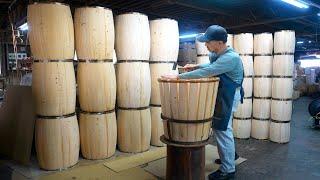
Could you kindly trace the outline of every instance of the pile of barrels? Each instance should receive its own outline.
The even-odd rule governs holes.
[[[49,170],[63,169],[75,165],[78,161],[80,148],[84,159],[103,159],[112,156],[118,146],[119,150],[125,152],[142,152],[148,150],[150,145],[163,146],[160,137],[164,132],[161,117],[161,110],[159,84],[156,80],[164,73],[178,73],[173,68],[173,64],[177,61],[179,46],[179,33],[177,21],[170,19],[158,19],[149,21],[146,15],[138,13],[127,13],[116,16],[114,23],[112,10],[101,7],[89,7],[75,8],[74,21],[69,6],[61,3],[35,3],[28,6],[29,40],[34,61],[32,89],[36,104],[37,114],[35,140],[38,161],[41,168]],[[76,49],[78,61],[77,79],[74,72],[73,60]],[[76,90],[78,94],[80,110],[78,117],[75,112],[76,100]],[[116,70],[113,64],[114,48],[117,55]]]
[[[239,53],[243,63],[244,69],[244,79],[243,83],[244,91],[244,103],[239,105],[237,111],[234,113],[233,122],[234,133],[235,137],[244,139],[252,137],[256,139],[268,139],[274,142],[283,143],[289,142],[290,138],[290,122],[292,111],[292,105],[293,81],[292,81],[294,61],[295,41],[295,31],[283,30],[274,33],[274,39],[272,33],[265,33],[257,34],[245,33],[234,35],[234,49]],[[252,57],[254,52],[254,62]]]

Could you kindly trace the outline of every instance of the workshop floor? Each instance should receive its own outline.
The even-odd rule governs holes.
[[[293,112],[291,126],[291,141],[287,144],[278,144],[267,141],[251,139],[245,140],[236,139],[236,148],[240,156],[248,159],[237,167],[236,179],[243,179],[247,180],[252,179],[257,179],[261,180],[265,179],[280,180],[288,180],[302,179],[306,180],[313,179],[320,179],[320,130],[315,130],[309,127],[312,125],[312,121],[308,121],[310,117],[307,110],[308,106],[312,99],[307,97],[303,97],[294,102]],[[1,163],[1,157],[0,160],[0,179],[20,179],[18,178],[13,178],[12,173],[12,169]],[[212,144],[215,144],[214,139]]]

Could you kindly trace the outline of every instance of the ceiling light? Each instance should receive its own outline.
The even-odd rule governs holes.
[[[189,38],[193,38],[197,36],[199,34],[186,34],[188,35],[183,35],[179,36],[180,39]]]
[[[297,44],[303,44],[305,42],[301,41],[297,41]]]
[[[19,29],[23,31],[28,30],[28,26],[27,23],[22,24],[20,27],[19,25]]]
[[[300,0],[282,0],[282,1],[295,6],[301,8],[309,8],[308,3],[305,2]]]

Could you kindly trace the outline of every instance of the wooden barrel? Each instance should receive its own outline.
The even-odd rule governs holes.
[[[120,107],[133,108],[144,107],[149,106],[151,93],[151,85],[150,70],[149,66],[148,61],[134,62],[129,62],[118,60],[117,69],[117,77],[116,75],[117,83],[117,105]]]
[[[272,88],[272,76],[263,76],[257,75],[259,76],[254,76],[254,81],[253,86],[254,84],[254,88],[253,92],[255,97],[266,97],[271,98]]]
[[[118,138],[117,142],[119,150],[125,152],[142,152],[147,150],[150,148],[151,132],[151,120],[150,108],[130,109],[126,109],[118,108],[117,115],[117,126]]]
[[[75,113],[67,116],[57,117],[49,118],[51,117],[40,117],[36,120],[35,129],[35,143],[37,154],[38,161],[40,168],[48,170],[53,170],[64,169],[74,165],[77,163],[79,155],[80,144],[78,123]]]
[[[80,133],[81,143],[81,151],[83,156],[87,159],[100,159],[107,158],[111,156],[115,153],[117,140],[117,131],[116,116],[114,110],[109,111],[98,113],[82,112],[80,113],[79,122]]]
[[[116,94],[116,78],[115,73],[114,66],[111,62],[95,61],[85,61],[79,60],[78,69],[77,82],[78,80],[79,98],[80,106],[83,111],[92,112],[101,112],[111,110],[115,108]]]
[[[61,3],[35,3],[28,6],[27,18],[28,20],[28,35],[33,59],[38,60],[56,60],[73,59],[74,53],[74,33],[73,22],[71,12],[69,6]]]
[[[239,53],[241,55],[253,55],[253,34],[251,33],[242,33],[240,34],[234,35],[234,47],[235,51]]]
[[[273,64],[273,75],[286,76],[293,76],[294,66],[294,55],[274,55]]]
[[[287,30],[281,30],[283,31],[278,31],[274,33],[274,52],[276,56],[279,53],[294,53],[295,51],[295,40],[296,42],[295,35],[295,31]]]
[[[293,88],[293,81],[291,76],[285,77],[287,76],[273,76],[272,89],[272,98],[287,99],[289,98],[290,99],[292,98]]]
[[[205,64],[210,63],[210,60],[208,55],[202,55],[204,56],[200,55],[197,55],[197,62],[195,63],[200,64]]]
[[[272,55],[268,56],[261,56],[259,55],[254,57],[254,75],[257,76],[265,76],[272,75],[273,60],[273,56]]]
[[[243,80],[243,82],[242,86],[244,90],[244,97],[248,98],[252,97],[253,89],[253,80],[252,76],[247,76],[247,77],[245,76]]]
[[[252,118],[251,137],[252,137],[256,139],[268,139],[269,135],[269,125],[271,106],[271,97],[267,98],[256,98],[256,96],[253,100],[253,113]]]
[[[151,145],[156,146],[164,146],[164,144],[160,139],[161,136],[164,135],[163,123],[161,117],[161,105],[159,106],[152,106],[150,107],[151,117]]]
[[[240,55],[240,57],[242,61],[244,72],[244,76],[253,76],[254,73],[253,58],[252,56]]]
[[[204,42],[199,42],[197,39],[195,42],[196,51],[198,56],[200,55],[205,56],[209,55],[209,51],[206,46]],[[201,33],[198,35],[202,35],[205,33]]]
[[[32,89],[35,100],[36,106],[36,113],[43,116],[57,116],[69,114],[75,112],[76,94],[76,84],[74,70],[72,60],[61,60],[61,62],[35,60],[33,64],[33,68]]]
[[[140,13],[134,12],[130,12],[132,13],[127,13],[116,16],[115,27],[116,36],[115,47],[118,60],[125,60],[129,61],[136,60],[149,60],[150,50],[150,32],[148,18],[146,15]]]
[[[91,60],[112,60],[114,47],[114,28],[113,15],[111,10],[103,7],[83,7],[81,8],[76,8],[74,17],[75,37],[75,42],[78,59]]]
[[[244,98],[243,100],[243,104],[239,104],[237,109],[235,113],[234,111],[233,118],[233,124],[234,136],[237,138],[245,139],[250,137],[251,128],[252,110],[252,98]]]
[[[155,61],[168,62],[166,61],[176,62],[178,57],[179,45],[179,34],[178,23],[176,20],[165,18],[160,18],[162,19],[151,20],[150,23],[151,47],[150,45],[150,62]]]
[[[271,107],[271,119],[278,121],[289,121],[291,120],[292,110],[292,100],[290,99],[282,99],[272,98]]]
[[[177,144],[198,144],[201,142],[206,142],[209,137],[209,131],[211,127],[211,123],[214,110],[217,93],[219,82],[219,78],[213,77],[209,78],[186,80],[181,79],[179,80],[175,80],[159,79],[161,99],[162,115],[164,130],[164,137],[167,141],[176,143]]]
[[[285,143],[289,142],[290,138],[290,121],[284,122],[272,121],[271,119],[270,126],[270,133],[269,131],[270,137],[269,136],[270,141],[271,141],[279,143]]]
[[[255,34],[254,37],[254,54],[257,55],[272,55],[273,53],[273,37],[272,33],[261,33],[259,34]]]
[[[227,46],[228,46],[232,48],[235,46],[233,46],[234,42],[234,39],[233,41],[234,37],[232,34],[228,34],[227,39],[227,44],[226,42]]]

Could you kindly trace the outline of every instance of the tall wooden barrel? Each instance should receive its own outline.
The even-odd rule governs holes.
[[[287,76],[273,76],[272,89],[272,98],[284,99],[288,99],[292,98],[293,88],[293,81],[291,76],[285,77]]]
[[[243,100],[243,104],[239,104],[237,109],[235,113],[234,111],[233,118],[233,128],[235,138],[246,139],[250,137],[251,129],[252,110],[252,98],[244,98]]]
[[[271,55],[266,55],[268,56],[262,55],[255,55],[254,60],[254,71],[255,77],[257,74],[257,76],[261,75],[262,76],[268,75],[272,75],[273,60],[273,56]]]
[[[203,64],[208,63],[210,62],[209,57],[209,52],[205,44],[206,43],[200,42],[197,40],[196,39],[195,44],[197,54],[196,63],[199,64]],[[198,34],[201,35],[205,33],[203,33]]]
[[[117,140],[117,131],[116,116],[114,110],[102,112],[97,113],[85,112],[80,112],[79,123],[80,128],[81,148],[82,155],[87,159],[100,159],[107,158],[111,156],[115,153]]]
[[[294,55],[274,55],[273,64],[273,75],[289,76],[293,76],[294,66]]]
[[[149,106],[151,94],[151,82],[149,62],[150,50],[150,33],[148,17],[140,13],[133,12],[117,15],[115,24],[116,38],[115,47],[118,59],[116,76],[117,80],[117,96],[118,114],[117,118],[118,138],[118,146],[121,151],[128,152],[141,152],[146,150],[150,147],[151,131],[151,118]]]
[[[71,12],[69,6],[61,3],[35,3],[28,6],[28,14],[29,38],[32,55],[34,60],[33,69],[33,76],[32,89],[36,104],[36,112],[38,116],[36,121],[35,134],[37,157],[41,168],[49,170],[62,169],[72,166],[77,163],[79,154],[79,134],[78,123],[75,115],[76,89],[75,76],[73,67],[74,45],[74,32]]]
[[[242,85],[244,89],[244,97],[252,97],[253,87],[253,76],[254,72],[253,67],[253,60],[252,56],[246,55],[240,55],[240,57],[242,61],[244,72],[244,76],[243,85]]]
[[[251,133],[251,137],[255,138],[256,139],[268,139],[269,135],[269,127],[270,121],[269,123],[270,118],[271,104],[271,97],[255,97],[253,100],[253,109],[252,120]]]
[[[273,53],[273,37],[272,33],[261,33],[259,34],[255,34],[254,37],[254,54],[257,55],[272,55]]]
[[[227,46],[228,46],[232,48],[234,47],[233,43],[234,45],[234,38],[233,34],[228,34],[227,39],[227,44],[226,42]]]
[[[79,63],[78,66],[78,73],[77,77],[79,94],[79,100],[81,111],[79,123],[80,127],[81,149],[83,156],[88,159],[101,159],[109,157],[114,154],[116,147],[116,140],[117,130],[114,110],[116,98],[116,80],[113,62],[114,40],[114,28],[112,10],[101,7],[83,7],[81,8],[76,8],[74,24],[75,28],[76,48]]]
[[[176,144],[196,144],[207,141],[209,137],[209,132],[215,105],[219,81],[217,77],[208,78],[187,80],[177,80],[159,79],[162,110],[162,115],[164,130],[164,137],[168,142],[172,142]]]
[[[174,70],[174,65],[177,61],[179,48],[179,33],[178,24],[176,20],[164,18],[150,21],[151,46],[150,59],[151,86],[150,113],[151,111],[151,144],[155,146],[161,146],[165,145],[160,141],[160,136],[164,134],[162,122],[161,117],[161,110],[160,93],[159,84],[157,80],[162,75],[169,73],[178,74],[177,70]]]
[[[40,167],[47,170],[53,170],[64,169],[74,165],[77,163],[79,155],[80,144],[79,135],[79,131],[77,119],[75,113],[67,116],[55,117],[50,118],[46,116],[40,117],[36,120],[35,131],[35,144],[37,153],[37,157],[38,161]]]
[[[234,35],[234,47],[235,51],[239,53],[241,55],[253,55],[253,34],[251,33],[242,33],[240,34]]]
[[[281,143],[286,143],[290,141],[290,121],[280,122],[271,120],[270,122],[270,126],[269,139],[274,142]]]
[[[295,51],[295,32],[290,30],[281,30],[283,31],[278,31],[274,33],[274,52],[275,54],[280,53],[294,53]]]

